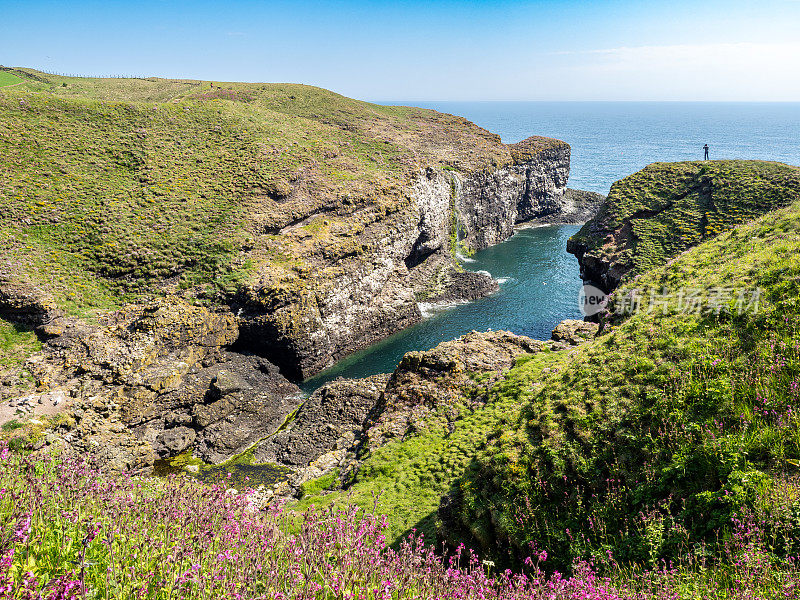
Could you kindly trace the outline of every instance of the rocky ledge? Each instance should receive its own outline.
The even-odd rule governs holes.
[[[257,443],[253,455],[256,462],[282,465],[290,471],[288,479],[270,492],[290,496],[299,492],[303,483],[330,473],[338,473],[340,485],[345,485],[366,455],[392,440],[401,440],[408,435],[425,427],[426,419],[435,411],[443,411],[452,419],[457,419],[465,403],[474,408],[487,401],[487,392],[520,357],[545,350],[563,351],[592,339],[597,330],[597,325],[568,319],[555,327],[551,341],[540,341],[503,331],[473,332],[428,351],[407,353],[392,375],[378,375],[364,379],[338,379],[323,386],[306,400],[291,420],[280,432]]]
[[[773,162],[736,160],[674,163],[655,163],[615,183],[594,217],[568,241],[567,250],[578,258],[583,279],[607,292],[613,291],[623,280],[664,264],[680,253],[700,243],[770,211],[788,205],[800,192],[800,171],[795,167]]]
[[[155,460],[188,451],[207,462],[218,463],[243,451],[265,435],[277,430],[302,401],[300,390],[280,374],[277,367],[263,358],[228,350],[238,337],[237,321],[231,313],[194,306],[174,297],[142,306],[133,306],[108,315],[95,325],[71,318],[58,318],[41,327],[41,335],[48,339],[42,352],[30,358],[26,366],[38,385],[28,396],[31,411],[15,405],[15,412],[53,415],[52,429],[40,442],[64,442],[69,451],[94,454],[112,469],[150,472]]]

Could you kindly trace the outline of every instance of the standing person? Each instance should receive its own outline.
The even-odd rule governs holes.
[[[707,143],[706,143],[703,148],[704,150],[704,160],[708,160],[709,158],[709,147]]]

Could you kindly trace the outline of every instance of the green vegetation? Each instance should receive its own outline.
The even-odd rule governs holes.
[[[442,406],[419,425],[417,433],[399,441],[393,441],[379,448],[367,458],[344,491],[316,495],[309,489],[299,503],[301,509],[311,505],[355,503],[365,509],[370,509],[378,497],[377,511],[389,515],[388,537],[396,542],[414,528],[429,540],[436,538],[436,513],[442,496],[463,472],[478,450],[497,428],[509,426],[513,423],[520,403],[514,398],[496,398],[484,406],[474,410],[467,407],[467,400],[482,388],[477,381],[475,387],[462,389],[464,402],[462,407]],[[538,372],[557,360],[557,353],[545,352],[522,359],[521,363],[531,372]]]
[[[29,357],[41,349],[41,343],[33,331],[28,328],[0,319],[0,399],[2,399],[2,392],[12,393],[31,386],[32,378],[24,368],[24,364]]]
[[[157,461],[154,471],[156,475],[161,477],[179,473],[191,476],[205,483],[223,485],[227,488],[242,490],[250,488],[257,488],[261,485],[270,486],[285,479],[290,471],[284,467],[270,463],[256,463],[253,456],[254,448],[250,449],[226,461],[216,465],[205,463],[200,459],[195,457],[188,451],[169,459],[164,459]]]
[[[506,546],[513,558],[523,552],[526,542],[534,539],[563,565],[576,556],[590,556],[601,564],[612,551],[616,561],[654,566],[662,559],[674,559],[688,554],[714,556],[730,532],[733,517],[745,510],[772,516],[771,551],[778,556],[796,552],[800,538],[800,485],[795,474],[800,456],[800,423],[796,408],[800,393],[800,267],[795,259],[800,251],[800,202],[736,228],[678,257],[670,264],[638,277],[634,285],[641,290],[700,289],[709,297],[724,287],[746,290],[749,305],[753,289],[765,290],[757,310],[739,311],[737,292],[724,301],[718,315],[715,310],[694,314],[679,310],[677,295],[667,308],[638,313],[608,327],[596,340],[565,357],[561,365],[545,374],[519,364],[495,390],[498,402],[514,400],[522,404],[515,426],[498,430],[459,484],[464,495],[461,522],[484,547]],[[617,303],[634,288],[631,283],[615,292]]]
[[[443,493],[455,500],[455,522],[442,523],[439,531],[453,544],[463,541],[506,563],[514,563],[529,553],[529,541],[548,551],[553,567],[567,568],[574,558],[587,558],[606,568],[656,567],[664,560],[678,560],[691,572],[695,586],[700,562],[724,558],[728,540],[744,535],[736,523],[758,522],[760,541],[775,561],[800,550],[800,417],[796,409],[800,394],[800,267],[795,259],[800,251],[800,201],[726,231],[635,279],[646,301],[650,291],[672,290],[654,310],[609,318],[597,339],[570,352],[540,354],[524,358],[488,391],[486,404],[476,409],[461,407],[458,417],[452,418],[453,406],[441,407],[418,430],[371,453],[343,492],[305,497],[300,504],[352,501],[364,507],[379,495],[379,510],[389,515],[389,534],[399,536],[415,526],[429,537],[437,530],[437,509]],[[706,299],[700,312],[686,312],[680,290],[691,290]],[[635,288],[633,282],[616,291],[614,305],[620,307]],[[463,399],[485,391],[476,377],[475,388],[462,390]]]
[[[759,161],[704,161],[706,162],[656,163],[613,184],[606,202],[597,216],[583,227],[570,241],[585,247],[588,253],[623,265],[631,277],[660,265],[688,248],[774,209],[787,205],[800,195],[800,170],[783,164]]]
[[[23,81],[21,78],[12,73],[5,71],[0,71],[0,87],[3,87],[11,85],[16,85],[22,83]]]
[[[340,473],[339,469],[334,469],[334,470],[322,476],[304,483],[300,487],[301,497],[306,496],[319,494],[334,487],[337,483]]]
[[[24,83],[0,92],[0,175],[5,183],[0,194],[0,277],[36,288],[72,314],[93,314],[168,289],[190,289],[209,299],[255,281],[284,293],[307,293],[302,283],[312,275],[323,280],[336,274],[310,267],[316,256],[326,263],[364,252],[359,236],[369,222],[408,206],[407,187],[410,178],[426,163],[468,169],[512,160],[498,138],[462,119],[422,109],[379,106],[353,100],[321,89],[303,85],[214,83],[184,80],[67,78],[19,68],[12,73]],[[314,222],[277,236],[277,232],[319,212],[341,209],[336,221]]]
[[[3,423],[0,429],[3,432],[10,432],[25,426],[16,419],[13,419],[4,423]]]
[[[19,325],[13,324],[0,318],[0,369],[17,366],[21,365],[31,354],[37,352],[41,349],[41,345],[34,332],[29,329]]]

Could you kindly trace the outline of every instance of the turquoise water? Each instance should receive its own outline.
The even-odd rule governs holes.
[[[709,143],[712,158],[740,158],[774,160],[800,165],[800,103],[577,102],[421,102],[405,101],[381,103],[421,106],[466,117],[481,126],[500,135],[505,143],[517,142],[531,135],[552,136],[566,141],[573,146],[569,187],[607,193],[612,183],[655,161],[701,160],[703,144]],[[475,262],[463,265],[470,270],[485,270],[504,281],[498,294],[467,305],[456,306],[346,359],[330,370],[303,383],[306,392],[337,376],[358,377],[392,371],[406,351],[429,349],[446,340],[455,338],[471,330],[506,329],[540,339],[549,337],[552,327],[564,318],[578,318],[577,295],[580,284],[577,260],[565,252],[566,239],[578,228],[571,225],[524,230],[502,244],[476,254]]]
[[[469,303],[456,305],[436,312],[421,322],[341,361],[332,368],[305,381],[301,386],[308,394],[324,383],[338,377],[357,378],[394,370],[402,356],[408,351],[431,349],[443,341],[454,339],[472,330],[507,330],[539,339],[548,339],[554,326],[565,318],[581,318],[577,303],[580,281],[577,261],[565,251],[567,239],[578,230],[579,226],[569,225],[522,229],[507,241],[477,253],[464,266],[467,270],[476,271],[484,270],[500,281],[500,290],[494,295]]]

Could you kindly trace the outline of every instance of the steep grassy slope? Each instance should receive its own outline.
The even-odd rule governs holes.
[[[759,161],[715,161],[672,163],[655,163],[615,183],[598,215],[570,239],[568,249],[579,257],[586,277],[607,290],[613,289],[623,277],[635,275],[662,264],[686,249],[775,208],[787,205],[800,193],[800,171],[784,164]]]
[[[600,565],[615,561],[653,566],[663,559],[716,557],[733,531],[735,514],[755,514],[774,555],[792,554],[800,545],[800,431],[797,408],[800,397],[800,313],[800,197],[793,204],[713,237],[616,291],[607,326],[593,342],[569,351],[524,356],[498,383],[482,386],[480,377],[459,392],[464,401],[458,418],[444,418],[454,410],[446,404],[404,439],[390,443],[369,455],[345,492],[323,493],[313,485],[303,503],[340,501],[347,496],[367,508],[380,493],[379,509],[389,515],[393,535],[417,526],[430,537],[434,529],[453,546],[463,541],[504,562],[514,562],[529,553],[528,542],[548,551],[552,567],[567,568],[574,557],[590,557]],[[633,289],[638,289],[643,311],[629,313]],[[470,409],[467,398],[482,397],[486,404]],[[654,309],[648,309],[651,289],[656,295]]]
[[[511,426],[519,404],[514,398],[494,398],[476,408],[473,399],[485,395],[488,386],[482,381],[486,377],[476,376],[471,384],[455,390],[450,387],[441,393],[455,395],[456,400],[441,405],[415,425],[415,431],[404,438],[390,442],[371,453],[348,481],[345,490],[338,490],[339,479],[330,477],[307,485],[299,506],[352,502],[369,510],[377,500],[378,511],[389,515],[387,535],[394,542],[414,529],[431,542],[436,539],[437,511],[442,497],[462,474],[479,449],[498,427]],[[559,352],[542,352],[528,359],[529,369],[539,371],[558,361]],[[331,493],[325,488],[335,488]]]
[[[348,220],[347,216],[365,205],[380,213],[397,210],[408,202],[405,186],[420,166],[442,160],[465,169],[511,160],[497,137],[458,118],[418,109],[378,107],[307,86],[275,84],[228,84],[224,90],[201,82],[153,80],[100,80],[58,77],[21,70],[35,78],[0,95],[0,198],[3,262],[7,277],[33,282],[71,312],[109,308],[164,281],[185,287],[208,283],[223,288],[242,280],[279,279],[289,273],[302,273],[324,258],[353,252],[353,234],[364,227],[360,219]],[[311,214],[342,209],[341,219],[309,222],[305,235],[291,239],[274,235],[283,227]]]
[[[778,555],[796,552],[800,537],[800,494],[796,473],[800,458],[800,432],[797,407],[800,396],[800,271],[796,258],[800,249],[800,201],[734,229],[679,256],[668,265],[649,272],[615,292],[617,306],[633,289],[671,292],[655,309],[628,316],[546,374],[522,362],[494,389],[498,402],[519,401],[519,411],[513,427],[498,429],[459,484],[457,492],[463,495],[459,523],[487,550],[506,544],[511,556],[520,554],[529,540],[548,549],[561,565],[582,554],[603,562],[611,551],[617,560],[649,564],[695,552],[712,556],[731,528],[732,518],[747,509],[771,516],[771,551]],[[680,290],[698,290],[704,299],[699,312],[681,310]],[[752,291],[763,290],[756,307]]]

